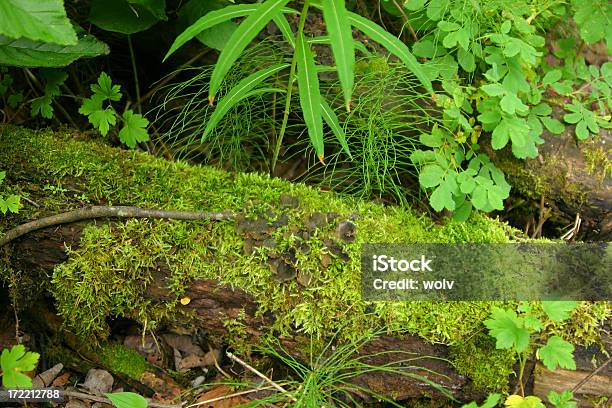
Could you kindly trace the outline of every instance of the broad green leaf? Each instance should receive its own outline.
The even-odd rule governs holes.
[[[468,201],[464,201],[461,205],[457,206],[452,216],[453,220],[461,222],[466,222],[469,217],[472,211],[473,207],[472,203]]]
[[[518,395],[509,395],[504,403],[507,408],[545,408],[545,406],[542,402],[541,399],[535,396],[529,396],[525,397]]]
[[[422,9],[425,5],[425,0],[406,0],[403,6],[408,10],[412,11],[416,11]]]
[[[323,118],[334,134],[344,150],[352,160],[352,157],[346,139],[345,133],[341,126],[337,117],[335,113],[324,98],[321,96],[321,111]]]
[[[127,34],[133,34],[148,29],[161,20],[155,15],[145,6],[123,0],[92,0],[89,19],[93,24],[105,30]]]
[[[315,64],[313,56],[307,41],[302,32],[298,34],[296,45],[297,73],[297,79],[299,91],[300,103],[311,142],[321,162],[324,160],[324,150],[322,120],[321,107],[321,98],[318,78]]]
[[[500,102],[500,106],[503,111],[512,115],[516,113],[523,114],[528,111],[528,106],[526,106],[516,94],[512,93],[506,93],[502,98]]]
[[[582,120],[576,125],[575,134],[576,132],[576,137],[580,140],[586,140],[589,136],[589,130],[588,132],[586,121]]]
[[[332,0],[322,0],[323,15],[331,43],[331,47],[337,69],[337,73],[342,87],[345,104],[347,111],[350,111],[351,98],[354,82],[354,75],[355,53],[353,43],[352,28],[349,22],[347,12],[344,1]]]
[[[77,45],[77,35],[71,23],[66,14],[62,0],[1,0],[0,5],[0,34],[13,39],[21,38],[60,45]]]
[[[24,372],[32,371],[36,367],[39,358],[39,354],[32,352],[26,352],[24,346],[20,344],[12,347],[10,351],[5,348],[0,356],[0,366],[2,370],[2,385],[6,388],[32,388],[32,379],[23,373]]]
[[[433,21],[437,21],[441,19],[444,15],[447,10],[448,6],[449,6],[450,0],[431,0],[428,5],[427,9],[426,14],[429,19]]]
[[[228,3],[223,0],[212,0],[208,1],[194,0],[189,0],[179,11],[176,26],[181,32],[209,13],[224,8]],[[233,21],[228,20],[213,26],[200,32],[196,37],[200,42],[211,48],[218,50],[222,50],[227,41],[238,27]]]
[[[420,142],[424,145],[430,147],[439,147],[442,145],[443,141],[442,135],[438,132],[433,132],[431,133],[424,133],[420,135]]]
[[[485,320],[484,323],[489,330],[490,335],[496,339],[496,349],[512,349],[520,353],[526,350],[529,343],[529,333],[524,327],[522,318],[518,317],[514,311],[494,307],[492,311],[492,318]]]
[[[79,38],[77,45],[65,46],[42,42],[38,42],[23,38],[16,40],[0,35],[0,65],[6,65],[22,67],[63,67],[82,57],[94,57],[100,55],[104,55],[109,53],[109,49],[107,45],[99,41],[94,36],[86,35]]]
[[[462,27],[460,25],[454,22],[446,21],[439,21],[437,25],[440,30],[445,32],[449,32],[458,30]]]
[[[113,404],[116,408],[147,408],[148,404],[146,399],[140,395],[135,393],[129,392],[121,392],[117,393],[106,393],[105,396],[110,399]]]
[[[211,76],[209,88],[209,100],[212,102],[227,73],[243,51],[255,37],[272,19],[276,15],[282,11],[281,9],[287,4],[289,0],[267,0],[258,6],[257,10],[249,15],[239,26],[227,42],[220,54]],[[318,101],[316,106],[319,107]]]
[[[284,14],[278,14],[272,19],[281,32],[283,36],[292,48],[295,48],[295,36],[287,19]]]
[[[4,215],[9,211],[13,213],[18,213],[20,206],[20,197],[17,195],[10,195],[3,199],[0,195],[0,210]]]
[[[93,94],[92,97],[84,100],[82,105],[79,109],[79,113],[88,116],[88,120],[95,128],[99,129],[100,133],[104,136],[109,132],[110,126],[116,124],[116,113],[112,107],[103,108],[104,97],[97,94]]]
[[[278,64],[253,73],[243,79],[237,84],[220,100],[215,110],[211,115],[207,122],[206,127],[201,138],[203,143],[219,122],[227,113],[230,109],[236,105],[240,100],[244,99],[247,94],[266,79],[275,73],[289,66],[289,64]]]
[[[565,127],[559,120],[548,117],[541,117],[540,119],[542,123],[546,128],[549,131],[554,134],[562,134],[565,129]]]
[[[203,31],[215,26],[229,21],[234,18],[246,16],[258,10],[259,4],[241,4],[228,6],[222,9],[208,12],[208,13],[200,18],[177,36],[163,60],[164,61],[179,48],[187,42],[197,36]]]
[[[131,148],[135,147],[137,143],[150,140],[146,128],[150,122],[140,114],[134,114],[132,110],[128,110],[122,114],[124,125],[118,135],[121,142]]]
[[[550,85],[556,82],[561,79],[562,75],[562,74],[561,70],[557,69],[555,69],[550,71],[544,76],[542,80],[542,84],[546,86]]]
[[[167,17],[165,11],[166,4],[165,0],[128,0],[128,2],[132,4],[141,6],[151,13],[154,17],[160,20],[167,20]]]
[[[550,319],[556,322],[560,322],[568,319],[579,304],[575,301],[542,301],[542,307]]]
[[[47,119],[51,119],[53,116],[52,98],[51,95],[44,95],[34,99],[31,103],[31,109],[30,113],[31,117],[35,117],[39,115]]]
[[[498,96],[502,95],[507,92],[506,91],[502,85],[498,83],[490,83],[492,84],[487,84],[482,86],[481,89],[490,96]]]
[[[457,56],[460,66],[467,72],[473,72],[476,68],[475,60],[474,56],[471,52],[467,51],[462,48],[459,48]]]
[[[508,34],[511,28],[511,22],[510,20],[506,20],[501,26],[501,27],[500,31],[504,34]]]
[[[363,32],[368,37],[384,46],[388,51],[400,59],[414,75],[418,78],[421,83],[429,92],[433,92],[432,84],[423,67],[410,52],[407,46],[401,41],[378,25],[363,17],[350,11],[348,14],[350,23],[359,30]]]
[[[419,181],[421,186],[425,188],[429,188],[434,187],[440,184],[445,174],[445,172],[440,166],[436,165],[428,165],[423,167],[419,173]]]
[[[574,350],[574,346],[558,336],[552,336],[548,340],[546,345],[538,349],[536,353],[538,357],[549,370],[554,370],[559,367],[571,370],[575,370],[576,366],[573,355]]]

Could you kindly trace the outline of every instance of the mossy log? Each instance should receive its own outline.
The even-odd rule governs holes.
[[[269,337],[277,337],[289,353],[307,361],[308,350],[322,346],[333,337],[337,343],[358,338],[373,327],[390,331],[367,344],[359,353],[386,352],[371,359],[371,363],[383,364],[410,356],[422,357],[417,372],[448,388],[455,397],[464,400],[481,397],[484,391],[505,388],[514,361],[510,353],[494,349],[493,340],[482,336],[482,321],[490,314],[491,302],[429,302],[373,303],[361,300],[359,287],[360,245],[366,242],[509,242],[514,231],[505,224],[475,213],[468,223],[448,222],[441,226],[407,209],[382,206],[259,175],[230,173],[212,168],[172,162],[141,153],[112,148],[74,132],[34,132],[14,127],[0,127],[0,161],[8,171],[6,187],[28,199],[18,214],[0,218],[0,233],[31,220],[92,205],[125,205],[164,210],[225,212],[236,216],[226,220],[107,219],[60,225],[29,233],[1,248],[0,279],[10,286],[13,301],[19,309],[27,309],[39,293],[50,296],[67,329],[94,343],[108,336],[108,318],[131,318],[146,327],[162,331],[205,332],[211,342],[246,352]],[[354,382],[398,400],[439,393],[427,383],[411,377],[374,373],[354,378]],[[593,340],[607,307],[582,309],[590,318],[563,326],[565,331],[577,326],[583,340]],[[440,359],[452,355],[452,362]]]
[[[579,141],[575,138],[575,126],[567,126],[563,134],[555,135],[544,129],[542,136],[545,142],[539,146],[540,155],[536,159],[519,160],[513,157],[509,149],[499,151],[487,150],[494,162],[506,173],[510,183],[513,187],[513,193],[539,202],[544,198],[544,205],[552,209],[550,219],[555,225],[568,226],[574,224],[577,216],[581,218],[582,224],[579,237],[586,240],[601,241],[610,241],[612,237],[612,168],[610,144],[612,140],[610,131],[602,128],[600,134],[585,141]],[[561,117],[560,113],[557,109],[554,116]]]

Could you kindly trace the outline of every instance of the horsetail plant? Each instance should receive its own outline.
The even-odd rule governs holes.
[[[210,12],[199,19],[176,38],[164,60],[179,48],[204,30],[235,18],[246,17],[228,40],[220,54],[210,78],[208,102],[213,105],[223,82],[230,69],[250,43],[267,24],[273,21],[293,50],[291,64],[282,64],[264,68],[241,81],[225,95],[211,116],[201,137],[201,142],[206,141],[209,134],[229,110],[242,100],[266,92],[285,93],[285,106],[281,127],[275,142],[271,166],[273,173],[278,157],[289,118],[293,85],[296,80],[300,104],[310,141],[320,162],[325,164],[323,122],[327,124],[349,157],[352,157],[345,136],[334,111],[321,95],[318,78],[319,67],[316,63],[311,47],[315,41],[307,38],[304,32],[306,17],[311,6],[321,10],[327,29],[326,43],[330,45],[335,64],[335,68],[342,90],[346,110],[350,111],[354,81],[355,49],[360,49],[363,45],[353,39],[352,31],[353,27],[383,46],[407,66],[428,92],[433,93],[432,85],[422,66],[411,53],[405,44],[378,25],[346,9],[344,0],[305,0],[301,12],[287,7],[288,0],[266,0],[259,4],[230,5],[222,9]],[[266,79],[288,68],[289,74],[285,89],[262,85]],[[292,29],[286,17],[287,14],[300,14],[296,34]]]

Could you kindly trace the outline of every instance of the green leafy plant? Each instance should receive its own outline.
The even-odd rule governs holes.
[[[119,85],[113,84],[111,79],[104,71],[100,75],[96,84],[91,85],[91,89],[93,93],[91,97],[84,100],[79,111],[82,114],[87,116],[91,124],[100,131],[103,136],[107,135],[111,127],[117,124],[117,119],[118,115],[111,103],[120,100],[122,96]],[[135,114],[131,109],[125,111],[121,117],[123,125],[118,134],[120,141],[133,149],[137,143],[149,140],[146,128],[150,122],[140,114]]]
[[[116,408],[146,408],[148,405],[147,401],[145,398],[138,394],[130,392],[118,392],[116,393],[106,393],[105,395],[112,403]]]
[[[323,0],[319,2],[305,0],[299,19],[297,33],[293,34],[284,14],[297,14],[296,10],[285,8],[288,0],[267,0],[260,4],[248,4],[234,5],[208,12],[177,37],[167,54],[166,59],[188,41],[206,30],[239,17],[245,17],[226,42],[211,75],[208,91],[209,103],[213,104],[229,70],[257,34],[271,21],[277,25],[288,43],[294,50],[290,63],[272,67],[267,67],[239,83],[243,93],[231,91],[223,97],[231,100],[217,106],[220,117],[241,99],[264,92],[279,92],[278,88],[267,89],[260,86],[267,77],[285,69],[289,70],[285,95],[285,106],[282,123],[275,143],[271,166],[274,170],[287,127],[293,89],[293,83],[297,80],[300,105],[311,143],[320,161],[324,161],[323,121],[336,130],[334,134],[342,138],[333,110],[327,108],[320,90],[317,65],[312,50],[311,39],[307,38],[304,31],[305,20],[312,5],[320,9],[327,27],[329,42],[336,65],[335,70],[341,85],[346,109],[350,110],[354,79],[355,46],[352,37],[352,27],[356,28],[397,56],[419,79],[425,88],[432,91],[431,83],[421,66],[405,44],[373,22],[346,10],[344,1]],[[207,140],[207,132],[202,134],[202,142]]]
[[[483,323],[489,330],[489,334],[496,339],[496,348],[513,350],[516,354],[520,365],[518,379],[522,394],[524,397],[523,375],[526,362],[536,346],[535,355],[549,370],[554,370],[559,367],[574,370],[576,366],[573,356],[574,346],[557,335],[546,338],[541,332],[545,326],[542,318],[538,316],[530,302],[521,302],[518,309],[519,314],[512,310],[506,310],[495,307],[490,318]],[[542,308],[546,316],[553,322],[561,322],[568,319],[573,311],[577,306],[577,302],[571,301],[542,301]],[[538,345],[542,340],[546,340],[545,345]]]
[[[8,212],[17,213],[20,207],[20,198],[18,195],[12,194],[5,195],[0,193],[0,210],[4,215]],[[6,171],[0,171],[0,185],[2,184],[6,176]]]
[[[39,354],[32,352],[26,352],[25,348],[22,344],[13,346],[10,350],[4,349],[0,357],[0,367],[2,371],[2,385],[6,388],[32,388],[32,379],[23,373],[34,370],[38,362]]]

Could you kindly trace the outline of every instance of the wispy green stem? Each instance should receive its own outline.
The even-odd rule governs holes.
[[[139,114],[141,111],[141,106],[139,102],[141,101],[138,74],[135,57],[132,43],[130,35],[128,33],[127,37],[129,50],[133,73],[135,88],[136,95],[136,99],[135,103],[137,104],[136,108]]]
[[[292,58],[288,82],[284,113],[283,114],[283,119],[277,140],[270,168],[270,173],[273,177],[280,150],[280,148],[285,134],[289,116],[293,84],[295,75],[295,71],[297,63],[297,53],[294,51]],[[296,50],[299,45],[298,43],[300,35],[303,32],[310,2],[311,1],[307,0],[304,3],[303,8],[300,15],[300,19],[298,25],[298,30],[296,36]]]

